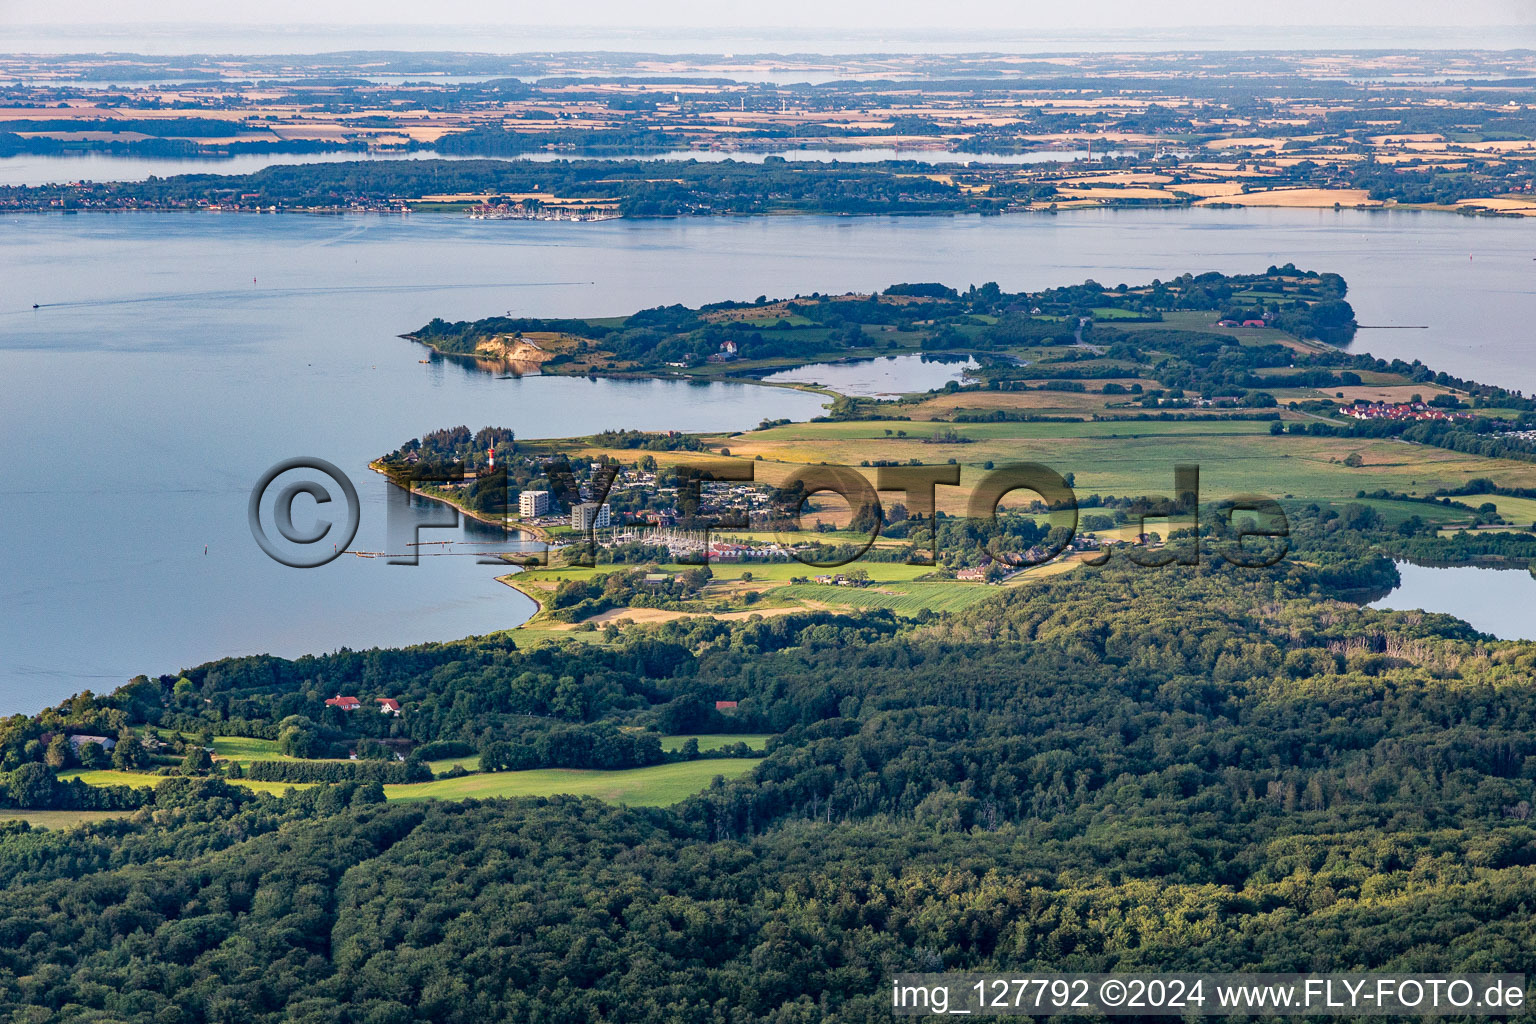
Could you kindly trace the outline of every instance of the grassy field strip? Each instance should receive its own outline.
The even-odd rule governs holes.
[[[1536,522],[1536,499],[1493,495],[1467,495],[1451,499],[1475,507],[1490,502],[1496,506],[1501,516],[1511,523],[1527,527]]]
[[[281,753],[276,741],[248,737],[214,736],[213,741],[215,760],[237,761],[246,764],[255,761],[277,761],[294,762],[306,760]],[[436,776],[455,766],[462,766],[467,771],[479,771],[479,755],[469,755],[464,757],[446,758],[426,762]],[[348,763],[350,759],[308,759],[330,763]]]
[[[716,582],[740,580],[743,573],[751,573],[753,581],[786,582],[796,577],[807,578],[825,574],[835,574],[859,568],[868,573],[872,583],[905,583],[935,571],[933,566],[911,565],[901,562],[883,562],[860,559],[845,567],[828,569],[807,565],[796,561],[762,564],[716,564],[711,566]]]
[[[688,739],[698,739],[700,751],[709,751],[738,742],[744,742],[754,749],[761,750],[772,734],[702,734],[698,735],[673,735],[661,737],[662,749],[671,752],[680,750]],[[214,737],[215,748],[231,749],[241,746],[241,756],[219,755],[232,760],[275,760],[296,761],[301,759],[276,754],[276,742],[242,737]],[[479,772],[479,755],[470,755],[430,760],[425,762],[435,775],[440,775],[454,767],[461,767],[468,772]],[[266,746],[271,746],[272,754],[266,753]]]
[[[87,823],[126,817],[135,812],[130,810],[109,810],[105,811],[85,810],[30,810],[2,809],[0,813],[0,823],[16,821],[24,821],[36,827],[53,828],[67,828]]]
[[[213,737],[214,758],[218,759],[245,762],[260,760],[271,760],[292,761],[300,759],[282,753],[276,741],[248,737],[226,736]]]
[[[1378,512],[1388,526],[1394,526],[1416,515],[1426,522],[1442,526],[1468,523],[1472,522],[1470,514],[1461,509],[1444,507],[1427,503],[1399,501],[1367,498],[1325,503],[1337,509],[1351,503],[1368,506]]]
[[[479,771],[479,754],[455,757],[432,760],[426,762],[435,776],[440,774],[456,766],[461,767],[466,771],[471,772]]]
[[[458,779],[438,779],[431,782],[383,786],[387,797],[395,800],[491,798],[496,797],[572,795],[590,795],[603,800],[641,806],[663,806],[675,803],[706,788],[717,775],[729,779],[748,773],[759,761],[758,757],[693,761],[614,771],[551,769],[469,775]],[[77,779],[89,785],[152,788],[167,777],[110,770],[61,772],[60,780]],[[316,783],[282,783],[235,779],[228,782],[259,792],[280,795],[289,788],[308,789]],[[748,737],[727,737],[729,742]]]
[[[397,800],[490,798],[497,797],[575,795],[638,806],[664,806],[676,803],[706,788],[717,775],[729,779],[745,774],[757,764],[759,759],[736,758],[685,762],[625,770],[605,771],[566,769],[549,769],[469,775],[458,779],[442,779],[424,783],[384,786],[386,797]]]
[[[77,770],[59,773],[58,778],[62,781],[77,779],[91,786],[126,786],[136,788],[154,788],[171,776],[163,776],[109,769],[97,770]],[[257,792],[280,795],[289,788],[305,789],[317,784],[258,781],[246,779],[228,779],[229,784],[242,786]]]
[[[980,584],[959,584],[951,582],[906,583],[892,592],[868,588],[834,587],[811,584],[793,584],[774,590],[775,597],[791,598],[826,604],[835,604],[863,608],[886,608],[901,614],[915,614],[925,608],[941,611],[957,611],[990,597],[995,597],[1002,593],[1001,589]]]
[[[689,738],[697,740],[700,751],[711,751],[740,742],[746,743],[750,748],[761,751],[772,734],[700,734],[696,735],[671,735],[662,737],[662,749],[671,753],[680,750]]]

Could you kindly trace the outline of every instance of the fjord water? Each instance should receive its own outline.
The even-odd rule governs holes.
[[[357,549],[384,549],[383,483],[365,463],[420,432],[453,424],[512,426],[523,437],[565,436],[611,427],[745,430],[766,417],[816,415],[822,399],[780,388],[528,377],[509,380],[437,359],[396,336],[435,317],[620,315],[650,305],[880,288],[896,281],[997,282],[1012,290],[1096,279],[1108,285],[1207,270],[1250,271],[1285,262],[1344,273],[1363,324],[1428,325],[1428,330],[1363,331],[1358,346],[1383,355],[1417,356],[1452,373],[1536,391],[1529,327],[1536,322],[1536,225],[1431,214],[1200,209],[981,218],[733,218],[581,224],[471,221],[462,218],[129,214],[11,216],[0,219],[0,415],[8,456],[0,497],[6,541],[0,596],[0,713],[34,710],[84,688],[109,689],[137,672],[164,673],[217,656],[267,651],[284,655],[452,638],[516,625],[532,607],[471,558],[426,558],[414,569],[346,556],[318,570],[290,570],[262,556],[245,525],[248,491],[265,468],[293,455],[320,455],[350,473],[364,499]]]

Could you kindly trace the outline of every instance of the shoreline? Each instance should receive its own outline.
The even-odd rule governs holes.
[[[517,585],[515,578],[521,574],[521,570],[495,577],[496,581],[514,590],[534,603],[535,607],[533,612],[527,619],[515,626],[511,627],[512,631],[524,628],[534,621],[544,610],[543,602],[523,588]]]
[[[410,488],[409,493],[447,505],[466,517],[491,526],[528,535],[549,544],[555,543],[553,538],[540,527],[525,523],[502,521],[469,509],[448,497]],[[382,468],[380,460],[376,459],[369,462],[368,468],[384,477],[394,486],[400,486],[386,469]]]
[[[540,376],[613,380],[658,380],[704,384],[731,383],[799,391],[831,398],[850,397],[823,385],[795,382],[775,382],[752,376],[751,372],[695,375],[657,370],[604,370],[600,372],[564,372],[558,368],[546,370],[541,363],[536,371],[516,375],[536,377]],[[425,347],[432,355],[446,360],[476,362],[500,362],[505,366],[513,365],[514,360],[498,360],[489,356],[444,351],[433,343],[406,332],[396,337]],[[813,360],[772,368],[774,373],[820,363],[858,362],[876,360],[880,355],[853,357],[837,360]],[[921,354],[913,351],[899,354]],[[383,472],[370,464],[378,472]]]
[[[474,512],[447,497],[412,489],[411,494],[446,505],[465,517],[490,525],[528,535],[552,545],[553,540],[542,528],[525,524],[499,523],[481,513]],[[523,628],[539,616],[544,609],[543,602],[513,581],[525,568],[508,561],[515,571],[493,577],[495,581],[508,587],[529,600],[534,604],[533,612],[521,622],[506,628],[510,632]],[[376,459],[369,462],[369,469],[385,477],[392,486],[399,486]]]
[[[1214,209],[1354,211],[1372,213],[1448,213],[1460,216],[1521,220],[1536,216],[1536,206],[1503,209],[1476,204],[1501,202],[1514,197],[1489,196],[1465,200],[1457,205],[1401,203],[1394,200],[1345,203],[1320,199],[1315,202],[1282,203],[1232,202],[1229,197],[1171,202],[1068,200],[1052,204],[1003,209],[981,207],[949,210],[889,210],[837,211],[786,209],[749,212],[691,213],[663,215],[621,215],[592,221],[548,221],[552,223],[594,223],[729,219],[797,216],[836,219],[891,217],[933,217],[1037,215],[1053,216],[1081,211]],[[461,204],[463,209],[444,209],[445,204],[409,199],[376,206],[262,207],[154,206],[94,207],[67,209],[51,206],[0,207],[0,214],[68,215],[153,213],[342,216],[453,216],[471,220],[467,215],[473,204]],[[507,218],[515,222],[538,222],[538,218]],[[1248,193],[1255,197],[1287,190]],[[50,187],[46,186],[6,186],[20,188]]]

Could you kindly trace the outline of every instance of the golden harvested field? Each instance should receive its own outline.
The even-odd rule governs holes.
[[[1529,140],[1492,140],[1488,141],[1450,143],[1445,141],[1408,143],[1404,148],[1416,152],[1434,152],[1469,151],[1478,153],[1499,155],[1528,153],[1536,149],[1536,144]]]
[[[1129,187],[1121,188],[1113,188],[1072,186],[1060,188],[1060,194],[1068,199],[1083,198],[1120,200],[1129,199],[1175,199],[1173,193],[1161,189]]]
[[[1536,215],[1536,196],[1508,196],[1502,197],[1465,199],[1457,202],[1458,207],[1464,206],[1507,213],[1514,213],[1524,216]]]
[[[1281,149],[1287,140],[1281,137],[1253,136],[1242,136],[1213,140],[1206,143],[1206,148],[1215,149],[1243,148],[1252,149]]]
[[[761,758],[727,758],[682,762],[611,771],[567,769],[544,769],[468,775],[455,779],[435,779],[429,782],[383,786],[388,800],[458,799],[565,795],[592,796],[602,800],[636,806],[663,806],[678,802],[706,788],[717,775],[731,780],[753,770]],[[60,777],[76,777],[90,786],[154,787],[167,777],[116,771],[74,771]],[[58,828],[100,818],[80,817],[84,815],[119,816],[114,812],[12,812],[17,816],[55,816],[36,823]],[[314,783],[285,784],[237,779],[228,782],[259,792],[281,796],[286,790],[310,788]]]
[[[1427,400],[1438,394],[1450,393],[1449,390],[1433,384],[1415,384],[1409,385],[1374,386],[1368,385],[1338,387],[1327,391],[1329,395],[1343,395],[1343,401],[1352,402],[1361,399],[1374,402],[1403,403],[1410,401],[1414,395],[1420,395]]]
[[[1172,187],[1172,191],[1186,193],[1196,196],[1208,198],[1241,194],[1242,190],[1242,184],[1234,181],[1221,181],[1219,182],[1187,182]]]
[[[1121,171],[1115,172],[1075,176],[1059,179],[1062,184],[1077,186],[1089,186],[1097,184],[1117,184],[1128,185],[1133,184],[1160,185],[1169,183],[1172,179],[1171,175],[1145,172]]]
[[[1198,200],[1195,205],[1199,206],[1224,204],[1248,207],[1331,208],[1337,204],[1346,207],[1379,207],[1385,204],[1381,201],[1371,199],[1365,189],[1329,189],[1299,188],[1256,191],[1245,194],[1234,194]]]

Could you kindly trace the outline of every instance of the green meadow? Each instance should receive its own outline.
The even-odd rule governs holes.
[[[170,777],[151,774],[106,769],[102,770],[79,770],[60,772],[57,777],[62,781],[75,779],[93,786],[125,786],[137,788],[153,788]],[[227,781],[234,785],[240,785],[257,792],[280,795],[289,788],[302,789],[311,787],[316,783],[290,783],[231,779]]]
[[[663,750],[670,752],[680,751],[688,739],[697,740],[700,751],[711,751],[743,741],[752,749],[761,751],[772,734],[699,734],[697,735],[671,735],[662,737],[661,741]]]
[[[591,796],[605,801],[640,806],[664,806],[676,803],[706,788],[717,775],[729,779],[748,773],[759,760],[743,758],[693,761],[614,771],[547,769],[467,775],[457,779],[441,779],[423,783],[384,786],[386,796],[391,800],[455,799],[566,795]]]
[[[1093,494],[1128,496],[1169,493],[1176,464],[1194,464],[1200,468],[1202,500],[1217,501],[1245,493],[1308,501],[1352,500],[1358,491],[1387,490],[1422,496],[1440,488],[1457,489],[1479,476],[1509,487],[1536,486],[1536,464],[1477,456],[1392,439],[1270,435],[1267,421],[1120,422],[945,424],[969,443],[923,443],[933,426],[909,422],[899,426],[918,436],[898,439],[884,437],[884,425],[866,422],[794,424],[732,439],[733,454],[765,457],[758,476],[770,480],[787,475],[785,464],[808,465],[824,462],[857,467],[861,461],[919,459],[928,465],[953,459],[961,468],[961,486],[937,488],[939,508],[957,514],[964,511],[964,497],[989,471],[986,463],[1036,462],[1073,477],[1073,487],[1080,498]]]
[[[110,810],[106,811],[86,810],[34,810],[0,809],[0,823],[22,821],[26,822],[35,827],[48,828],[69,828],[83,824],[125,817],[135,813],[129,810]]]
[[[610,802],[642,806],[667,806],[705,789],[717,775],[729,780],[749,772],[758,762],[759,758],[731,758],[693,761],[614,771],[551,769],[465,775],[457,779],[436,779],[430,782],[383,786],[389,800],[455,799],[567,795],[590,796]],[[60,772],[60,780],[76,779],[93,786],[153,787],[166,780],[165,776],[109,770]],[[289,789],[307,789],[315,783],[282,783],[234,779],[226,781],[258,792],[279,795]],[[717,747],[726,742],[764,740],[765,736],[718,737]],[[56,812],[64,815],[86,812]]]
[[[225,736],[214,736],[213,741],[214,757],[221,759],[242,762],[261,760],[279,760],[290,761],[298,759],[281,752],[276,741],[247,737]]]
[[[957,611],[1002,593],[1002,589],[978,583],[958,583],[945,581],[904,584],[898,587],[875,589],[806,584],[793,584],[774,590],[774,598],[792,598],[818,603],[856,608],[877,608],[888,609],[899,614],[913,615],[924,609],[936,611]]]

